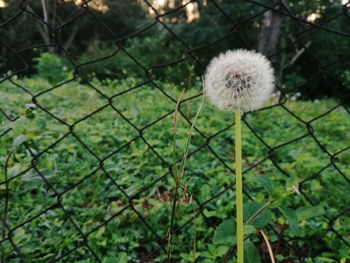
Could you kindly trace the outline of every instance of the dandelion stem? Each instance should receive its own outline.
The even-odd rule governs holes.
[[[241,114],[240,110],[236,110],[235,113],[235,153],[236,175],[236,213],[237,235],[237,263],[244,263],[244,250],[243,217],[243,207],[242,172],[242,168],[241,135]]]

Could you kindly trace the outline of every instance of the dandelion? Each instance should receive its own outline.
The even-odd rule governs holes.
[[[271,97],[274,86],[274,81],[273,70],[269,62],[266,57],[254,51],[238,49],[234,51],[228,51],[219,55],[218,57],[213,58],[208,67],[204,76],[204,92],[210,102],[216,106],[221,110],[228,111],[240,110],[242,112],[247,112],[255,110],[261,107],[266,100]]]
[[[236,212],[237,234],[237,263],[243,263],[244,261],[243,205],[242,176],[241,136],[241,113],[252,111],[261,107],[266,100],[272,96],[275,81],[272,67],[266,57],[254,51],[238,49],[234,51],[228,51],[212,59],[207,69],[203,79],[204,93],[212,104],[216,106],[221,110],[235,112],[235,154],[236,176]]]

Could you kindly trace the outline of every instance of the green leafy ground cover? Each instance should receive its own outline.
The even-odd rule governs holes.
[[[74,81],[37,96],[39,106],[29,110],[25,105],[33,102],[28,94],[10,82],[2,82],[0,102],[2,110],[11,116],[20,116],[16,121],[10,122],[0,113],[0,134],[11,128],[0,140],[0,182],[13,178],[7,183],[0,184],[0,214],[6,219],[7,227],[0,225],[2,233],[0,249],[3,262],[21,262],[10,241],[16,245],[27,262],[50,262],[74,250],[57,262],[95,262],[92,250],[103,263],[120,262],[144,262],[151,251],[156,252],[145,262],[166,262],[167,239],[175,187],[175,180],[169,173],[174,162],[173,140],[174,134],[173,110],[177,104],[150,83],[110,99],[111,104],[99,91],[110,97],[139,84],[134,78],[123,81],[93,81],[98,90]],[[243,129],[243,147],[245,198],[245,220],[250,221],[245,230],[248,239],[246,244],[247,262],[269,262],[268,253],[258,229],[263,229],[268,236],[278,262],[299,262],[294,258],[303,254],[308,262],[345,262],[349,259],[350,227],[350,213],[343,211],[349,206],[350,150],[340,152],[350,142],[350,115],[340,106],[324,117],[313,120],[336,105],[337,101],[330,99],[314,102],[288,101],[284,105],[248,114]],[[171,250],[175,262],[219,262],[234,245],[234,192],[230,185],[234,183],[233,158],[233,114],[220,112],[205,102],[195,125],[198,130],[193,132],[184,176],[181,181],[183,188],[179,193],[173,229],[182,228],[173,236]],[[187,143],[190,124],[179,113],[176,134],[176,159],[181,159]],[[15,80],[34,95],[53,87],[46,80],[34,79]],[[193,120],[201,100],[201,96],[182,102],[180,110],[189,120]],[[157,83],[171,98],[179,98],[180,92],[172,84]],[[199,89],[192,88],[184,94],[184,100],[197,94]],[[291,111],[310,124],[309,130],[305,124],[287,112]],[[254,219],[254,213],[264,205],[268,207]],[[272,151],[255,136],[250,128],[270,147]],[[166,250],[157,249],[162,239]],[[279,102],[275,97],[268,104],[273,105]],[[319,141],[329,155],[316,143],[315,138]],[[298,187],[309,199],[298,193]],[[68,125],[74,125],[71,133]],[[9,163],[5,172],[6,159]],[[290,144],[283,144],[301,138]],[[227,262],[236,262],[234,258]]]

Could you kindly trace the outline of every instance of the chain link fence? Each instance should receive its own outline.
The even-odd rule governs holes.
[[[245,132],[253,137],[260,150],[252,161],[244,156],[244,192],[246,201],[262,200],[260,195],[264,190],[259,186],[258,174],[278,173],[282,179],[275,184],[290,182],[293,193],[286,197],[291,209],[299,209],[301,203],[314,208],[316,219],[308,216],[297,231],[290,231],[291,216],[287,222],[277,218],[262,227],[270,238],[272,249],[281,262],[304,262],[308,258],[322,255],[316,253],[340,251],[338,255],[350,252],[349,218],[350,214],[350,203],[346,202],[350,187],[349,161],[339,162],[340,157],[350,151],[346,128],[338,135],[344,138],[342,149],[332,147],[332,137],[326,142],[318,136],[318,129],[329,116],[341,116],[349,123],[348,96],[339,90],[327,73],[338,65],[338,60],[324,62],[306,42],[310,34],[327,34],[329,39],[336,37],[349,39],[350,33],[333,30],[331,24],[343,18],[350,23],[349,4],[344,4],[341,12],[318,24],[296,16],[283,1],[270,2],[246,0],[253,7],[260,7],[259,11],[248,14],[240,21],[234,21],[217,0],[201,1],[187,1],[162,13],[153,2],[144,0],[144,4],[153,14],[152,22],[122,38],[117,38],[114,31],[91,7],[91,2],[85,1],[75,16],[66,18],[60,25],[53,25],[30,7],[31,1],[22,0],[17,2],[18,12],[0,25],[1,36],[10,28],[25,16],[31,21],[31,26],[41,25],[49,34],[48,43],[39,43],[19,49],[2,37],[0,43],[7,56],[2,58],[2,76],[0,88],[8,84],[20,97],[27,97],[31,104],[27,105],[26,113],[21,115],[6,104],[0,106],[1,128],[1,205],[0,226],[2,234],[0,241],[1,262],[191,262],[180,257],[180,253],[206,253],[199,248],[207,243],[206,248],[210,253],[213,234],[225,218],[232,218],[234,214],[234,185],[233,156],[229,148],[233,148],[233,116],[223,125],[211,127],[211,132],[204,131],[201,118],[194,123],[193,117],[203,95],[198,88],[189,95],[172,92],[158,80],[154,72],[183,66],[185,62],[195,66],[203,73],[207,64],[199,57],[209,49],[221,49],[220,44],[230,38],[243,48],[251,48],[240,30],[245,24],[262,17],[270,10],[287,20],[293,21],[298,29],[291,42],[268,55],[272,61],[283,52],[297,47],[317,64],[318,71],[288,91],[278,85],[274,103],[256,112],[244,115]],[[192,3],[221,12],[232,29],[224,37],[202,46],[190,46],[166,21],[177,12],[183,12]],[[92,23],[96,23],[116,49],[114,53],[78,64],[56,36],[69,25],[76,23],[85,15]],[[37,49],[39,53],[50,47],[60,50],[65,58],[72,63],[75,72],[70,79],[33,93],[33,87],[24,85],[19,78],[29,70],[25,55],[28,50]],[[170,34],[173,42],[181,46],[183,56],[157,65],[146,66],[122,45],[126,40],[137,37],[158,27]],[[81,72],[85,66],[105,61],[121,54],[134,62],[144,74],[144,79],[136,83],[129,83],[121,90],[112,94]],[[316,79],[328,85],[337,101],[321,114],[308,117],[290,105],[296,92],[306,88]],[[172,132],[174,113],[179,120],[178,129],[184,129],[186,134],[193,124],[192,141],[188,154],[184,177],[175,196],[176,184],[174,178],[178,164],[183,160],[181,154],[172,160],[173,141],[160,141],[154,136]],[[49,122],[39,129],[41,140],[27,140],[16,132],[17,124],[24,118],[30,118],[33,110]],[[155,92],[153,104],[162,103],[169,108],[160,113],[156,108],[152,119],[142,115],[142,106],[138,116],[134,116],[127,110],[145,103],[142,91],[145,87]],[[275,142],[256,126],[256,119],[268,118],[271,111],[279,111],[273,118],[287,119],[282,126],[271,127]],[[294,166],[286,167],[280,157],[296,151],[303,151],[304,160],[297,160]],[[269,262],[268,250],[261,235],[256,235],[253,240],[264,262]],[[86,105],[74,105],[74,96],[79,96],[80,89],[100,99],[96,100],[86,98],[87,109],[80,112]],[[211,262],[234,262],[235,248],[227,249]],[[221,187],[213,187],[211,177],[217,172],[225,175]],[[298,176],[300,162],[308,163],[312,168],[308,173]],[[123,101],[132,93],[141,99],[125,106]],[[60,92],[70,85],[77,88],[66,97],[60,97]],[[199,161],[204,152],[211,167],[202,169]],[[114,132],[106,129],[115,122],[122,123],[122,129]],[[67,116],[60,114],[61,109],[70,103],[74,106]],[[287,129],[295,130],[294,137],[282,138]],[[83,125],[88,122],[94,126],[94,137],[87,134],[92,132]],[[315,150],[324,162],[315,164],[313,156]],[[203,178],[210,186],[202,189],[197,178]],[[129,249],[135,252],[135,259],[127,259]],[[59,136],[49,137],[54,129],[59,129]],[[21,66],[14,69],[10,64],[18,60]],[[119,176],[122,171],[130,174],[128,179]],[[219,210],[224,203],[232,210]],[[197,234],[203,229],[212,236]],[[156,214],[163,214],[156,219],[152,211],[157,208]],[[319,211],[319,203],[329,206]],[[105,258],[113,250],[116,257]],[[312,150],[304,143],[306,139],[312,146]],[[132,147],[143,148],[140,153]],[[54,165],[50,164],[49,159],[55,159]],[[96,202],[102,209],[96,211]],[[191,30],[191,23],[184,26]],[[350,56],[344,53],[344,61]],[[47,252],[36,248],[45,247]],[[14,145],[20,147],[21,151],[17,151]],[[100,141],[99,136],[108,139]],[[305,234],[303,228],[312,234]],[[60,175],[52,175],[52,170]],[[213,193],[211,189],[220,189]]]

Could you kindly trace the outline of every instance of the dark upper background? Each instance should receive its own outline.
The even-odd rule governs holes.
[[[203,73],[206,65],[212,57],[228,49],[245,48],[258,50],[268,56],[273,63],[280,88],[302,93],[302,98],[307,99],[327,96],[342,97],[350,92],[350,61],[349,57],[350,37],[350,5],[344,0],[286,0],[282,1],[200,0],[196,1],[170,0],[94,0],[84,6],[81,0],[29,0],[25,1],[11,0],[0,0],[0,36],[1,44],[0,75],[12,73],[22,77],[30,77],[40,73],[40,63],[51,66],[52,70],[76,72],[87,78],[95,77],[101,79],[118,79],[130,77],[140,78],[151,77],[168,82],[172,82],[180,86],[183,81],[189,79],[195,83]],[[54,78],[49,80],[54,83],[64,80],[64,75],[57,73]],[[265,11],[264,5],[274,6],[279,12]],[[154,67],[169,63],[167,67]],[[309,23],[320,25],[315,27]],[[138,61],[130,59],[130,55]]]

